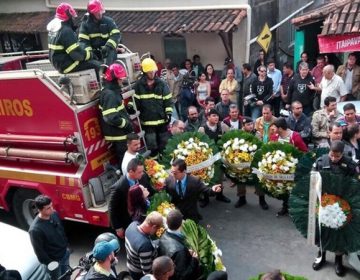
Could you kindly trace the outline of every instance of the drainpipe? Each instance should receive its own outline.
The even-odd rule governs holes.
[[[231,9],[246,9],[247,13],[246,20],[247,18],[247,33],[246,37],[247,45],[246,43],[245,61],[249,61],[250,52],[251,24],[251,8],[249,4],[241,4],[237,5],[219,5],[199,6],[177,7],[165,7],[167,8],[161,7],[142,7],[136,8],[112,7],[110,11],[144,11],[142,12],[151,11],[178,11],[199,10],[208,10]],[[56,8],[57,5],[50,4],[50,0],[45,0],[46,6],[49,8]],[[85,9],[85,6],[72,6],[76,9]]]

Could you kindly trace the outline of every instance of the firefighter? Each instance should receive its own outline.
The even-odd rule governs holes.
[[[171,119],[173,109],[172,108],[172,95],[166,83],[158,77],[154,75],[158,69],[155,61],[150,58],[145,58],[142,62],[141,66],[142,66],[143,75],[136,83],[134,88],[135,90],[135,100],[137,108],[140,112],[140,118],[141,124],[145,133],[145,137],[148,149],[151,150],[151,157],[156,158],[159,152],[161,153],[165,147],[169,136],[167,132],[167,127]]]
[[[105,70],[103,81],[103,85],[104,87],[100,95],[99,106],[102,115],[101,122],[101,126],[104,136],[107,141],[112,142],[119,160],[119,166],[120,166],[127,148],[126,135],[134,131],[128,112],[126,110],[121,93],[121,87],[122,81],[126,76],[126,70],[119,64],[114,63]]]
[[[88,2],[87,9],[88,13],[86,13],[83,19],[80,27],[79,36],[79,42],[86,47],[90,47],[95,57],[103,62],[105,59],[105,64],[108,65],[112,64],[117,58],[117,46],[120,41],[121,37],[120,32],[113,19],[109,17],[103,15],[105,12],[104,6],[100,0],[91,0]]]
[[[47,25],[48,35],[49,58],[55,69],[64,74],[89,69],[95,69],[97,76],[98,74],[100,63],[92,59],[92,55],[90,49],[85,49],[79,46],[75,31],[76,27],[73,20],[78,15],[71,5],[66,3],[61,3],[57,8],[55,18]]]

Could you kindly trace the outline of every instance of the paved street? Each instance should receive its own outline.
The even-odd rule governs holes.
[[[333,265],[334,257],[332,253],[328,254],[329,264],[319,272],[312,271],[311,265],[316,253],[316,248],[307,245],[306,241],[294,227],[289,217],[277,218],[275,214],[282,204],[278,201],[266,198],[271,208],[267,211],[263,211],[258,205],[257,198],[250,189],[247,196],[248,204],[240,209],[234,208],[236,190],[227,188],[225,193],[233,200],[231,204],[227,204],[215,201],[213,197],[209,206],[201,210],[204,218],[202,225],[207,226],[211,235],[223,253],[223,260],[226,266],[231,280],[246,280],[250,277],[261,272],[279,268],[292,274],[302,275],[312,280],[334,280],[338,279],[351,280],[359,279],[359,275],[350,269],[345,278],[339,278],[335,275]],[[81,255],[91,249],[93,240],[104,229],[82,224],[67,222],[66,227],[71,246],[74,251],[71,258],[71,264],[75,266]],[[122,248],[120,258],[119,269],[125,269],[124,247]],[[10,223],[15,223],[7,215],[1,212],[0,219]]]

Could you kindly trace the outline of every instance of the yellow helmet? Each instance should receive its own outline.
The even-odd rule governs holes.
[[[158,68],[155,61],[153,59],[149,58],[145,58],[142,62],[141,64],[142,68],[142,70],[144,73],[156,71],[158,70]]]

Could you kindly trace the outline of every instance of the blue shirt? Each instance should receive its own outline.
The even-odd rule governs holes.
[[[181,184],[181,187],[183,196],[185,196],[186,190],[186,184],[187,178],[187,174],[185,174],[185,175],[181,181],[180,180]],[[180,193],[178,187],[178,181],[177,179],[176,184],[177,193],[180,195]]]
[[[137,180],[133,180],[128,177],[128,174],[125,175],[129,183],[130,188],[131,187],[139,183],[138,182]]]
[[[273,93],[277,93],[280,92],[280,86],[282,78],[282,74],[280,70],[276,69],[273,70],[275,71],[269,71],[268,69],[267,76],[273,80]]]

